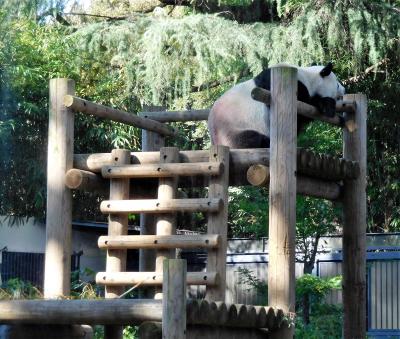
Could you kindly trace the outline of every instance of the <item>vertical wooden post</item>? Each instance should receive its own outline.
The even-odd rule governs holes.
[[[269,254],[268,277],[268,304],[282,309],[286,312],[295,312],[295,235],[296,213],[296,159],[297,137],[297,69],[290,67],[276,67],[271,69],[271,105],[270,128],[270,177],[269,200]],[[270,334],[271,338],[279,338],[284,339],[293,338],[294,332],[294,326],[290,328],[283,329],[275,334]]]
[[[64,96],[68,94],[74,95],[75,89],[75,84],[73,80],[62,78],[50,80],[48,151],[47,176],[47,198],[46,221],[46,244],[44,290],[44,298],[56,298],[70,295],[71,254],[72,204],[70,189],[65,186],[65,173],[72,168],[73,160],[74,120],[74,113],[63,105]]]
[[[209,162],[221,162],[224,166],[224,171],[220,176],[210,177],[209,192],[209,198],[219,198],[223,200],[223,207],[218,213],[208,213],[208,225],[207,230],[208,234],[221,234],[221,242],[219,247],[208,251],[207,266],[207,272],[218,272],[220,278],[216,286],[207,286],[206,293],[206,300],[221,301],[225,302],[226,276],[226,262],[227,240],[228,197],[229,177],[229,148],[225,146],[212,146],[210,150]]]
[[[186,339],[186,279],[187,269],[186,260],[180,259],[166,259],[163,264],[163,308],[162,331],[162,339]]]
[[[156,235],[171,235],[176,234],[176,213],[172,213],[168,214],[163,214],[156,217]],[[167,200],[175,198],[177,186],[177,176],[172,178],[159,178],[158,197],[159,200]],[[160,149],[160,163],[170,163],[179,161],[179,150],[175,147],[165,147]],[[163,272],[163,264],[165,259],[174,259],[176,250],[158,250],[156,257],[156,272]],[[158,299],[162,298],[161,290],[159,290],[155,297]]]
[[[142,151],[159,151],[161,147],[163,147],[165,143],[165,138],[159,134],[150,131],[142,130]],[[139,271],[155,271],[155,260],[156,256],[154,250],[147,250],[141,249],[139,252]],[[148,214],[140,214],[140,235],[152,235],[156,234],[155,216]],[[165,107],[153,106],[144,106],[143,109],[147,111],[158,111],[165,110]],[[143,297],[151,297],[154,293],[154,289],[146,289],[147,291],[143,291],[144,293]],[[149,198],[156,198],[157,192],[155,187],[155,190],[149,192]]]
[[[121,250],[109,249],[107,251],[106,272],[120,272],[126,270],[126,250]],[[108,235],[127,235],[128,231],[128,214],[109,214]],[[129,179],[110,179],[110,200],[122,200],[129,199]],[[111,152],[113,165],[121,165],[130,163],[130,150],[116,149]],[[121,339],[122,337],[123,326],[117,326],[112,325],[108,326],[105,326],[105,339]],[[105,291],[105,298],[116,298],[124,292],[124,286],[106,286]]]
[[[346,113],[347,117],[354,119],[356,128],[352,133],[345,129],[343,132],[343,155],[345,159],[359,162],[360,169],[360,176],[354,180],[347,180],[344,182],[343,205],[344,222],[343,227],[343,298],[344,313],[343,336],[346,339],[354,338],[359,339],[366,337],[366,236],[367,222],[366,199],[367,152],[367,128],[366,124],[367,118],[367,100],[365,95],[361,94],[346,95],[345,100],[355,101],[357,106],[355,114]]]

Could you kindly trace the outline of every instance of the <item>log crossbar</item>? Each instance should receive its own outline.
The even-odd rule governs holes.
[[[96,283],[101,285],[112,286],[127,286],[131,285],[146,286],[161,286],[163,282],[163,272],[110,272],[112,273],[104,272],[100,272],[96,274]],[[218,284],[220,280],[218,272],[187,272],[187,285],[201,285],[214,286]]]
[[[132,200],[113,200],[103,201],[100,206],[101,213],[160,213],[183,212],[217,212],[223,205],[222,199],[215,198],[211,199],[203,198],[197,199],[178,199],[162,200],[154,199]]]
[[[113,121],[122,123],[158,133],[167,136],[175,135],[176,131],[164,124],[157,121],[141,117],[127,112],[91,102],[87,100],[71,95],[66,95],[64,98],[64,106],[74,111],[96,116],[102,118],[108,119]]]
[[[329,181],[325,181],[318,179],[302,176],[297,176],[297,188],[296,192],[299,194],[319,198],[321,198],[334,201],[339,199],[341,195],[341,185],[335,182]],[[269,187],[270,173],[269,167],[262,165],[257,164],[250,167],[247,172],[247,178],[250,184],[254,186],[263,187]]]
[[[297,172],[309,176],[332,181],[336,181],[344,179],[354,179],[358,177],[359,173],[359,164],[355,161],[351,161],[328,155],[320,155],[311,151],[299,148],[297,150]],[[229,155],[230,185],[247,185],[246,173],[249,167],[254,164],[261,164],[269,167],[269,163],[270,149],[231,149]],[[100,153],[96,154],[74,154],[74,167],[78,169],[99,173],[104,166],[110,166],[112,163],[111,153]],[[205,150],[197,151],[179,151],[179,161],[182,163],[194,163],[209,162],[209,151]],[[159,152],[131,152],[131,164],[159,164]]]
[[[162,301],[149,299],[109,299],[107,300],[22,300],[0,301],[0,323],[7,324],[96,324],[139,325],[145,321],[162,321]],[[239,304],[229,304],[221,302],[209,302],[205,300],[188,300],[186,308],[188,324],[227,326],[231,327],[266,328],[270,330],[276,330],[283,324],[285,315],[282,310],[266,306],[251,306]]]
[[[221,240],[220,235],[206,234],[208,235],[138,235],[116,236],[99,236],[98,243],[99,248],[104,249],[165,249],[183,248],[187,249],[202,248],[214,248],[218,246]]]
[[[139,116],[161,122],[177,122],[200,121],[208,120],[210,109],[203,109],[201,110],[169,111],[140,112]],[[336,116],[332,118],[326,117],[319,113],[316,108],[298,100],[298,114],[317,120],[320,120],[329,123],[333,125],[343,127],[347,122],[340,116]],[[252,93],[253,99],[264,103],[269,106],[271,97],[270,91],[260,88],[255,88]],[[336,112],[355,112],[356,104],[354,101],[344,100],[336,102]]]
[[[104,166],[102,169],[102,176],[105,178],[147,178],[156,177],[160,178],[165,177],[188,176],[210,175],[215,176],[220,174],[223,170],[223,164],[219,162],[218,163],[208,162],[202,162],[200,163],[173,163],[132,165],[118,166]]]

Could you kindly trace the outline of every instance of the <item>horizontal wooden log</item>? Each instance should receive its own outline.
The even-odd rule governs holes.
[[[297,175],[297,194],[309,196],[331,200],[339,200],[341,193],[341,187],[338,183]],[[250,184],[254,186],[264,187],[269,185],[269,167],[263,165],[257,164],[250,167],[247,173],[247,177]]]
[[[67,171],[65,178],[65,183],[68,188],[72,189],[76,189],[88,191],[94,191],[101,194],[106,194],[109,190],[109,181],[102,178],[102,176],[92,172],[76,169],[71,169]]]
[[[246,174],[249,167],[254,164],[262,164],[269,167],[269,149],[230,149],[230,161],[229,165],[230,175],[230,185],[235,186],[248,185]],[[341,180],[345,177],[352,179],[357,177],[359,173],[358,165],[356,162],[346,161],[347,170],[339,175],[335,175],[334,167],[331,167],[334,157],[328,155],[318,156],[322,159],[315,163],[320,164],[318,168],[310,169],[310,165],[299,161],[303,153],[308,152],[311,157],[317,156],[313,152],[299,148],[298,151],[297,169],[298,173],[331,181]],[[74,154],[74,167],[80,169],[98,173],[103,166],[108,166],[112,164],[110,153],[100,153],[96,154]],[[180,163],[188,163],[209,162],[209,150],[200,150],[198,151],[179,151]],[[159,163],[159,152],[131,152],[131,164],[155,164]],[[194,181],[189,184],[194,187],[207,185],[202,178],[199,182]],[[181,183],[177,185],[183,187]]]
[[[213,198],[215,199],[200,198],[198,199],[181,199],[159,200],[155,199],[133,200],[111,200],[103,201],[100,206],[100,209],[102,213],[162,213],[185,212],[216,212],[223,207],[223,199]]]
[[[177,122],[198,121],[202,121],[207,120],[209,115],[210,109],[201,109],[199,110],[193,110],[171,111],[140,112],[139,116],[147,118],[161,122]],[[271,96],[269,91],[258,88],[253,90],[252,95],[253,99],[257,100],[269,105]],[[336,112],[354,112],[356,107],[356,103],[351,101],[338,101],[336,105]]]
[[[175,135],[176,131],[164,124],[157,121],[137,116],[137,115],[120,110],[112,108],[99,104],[94,103],[84,99],[70,95],[66,95],[64,98],[64,105],[69,108],[75,111],[96,116],[102,118],[108,119],[113,121],[130,125],[140,128],[158,133],[162,135]]]
[[[8,324],[93,324],[138,325],[144,321],[161,321],[162,317],[162,305],[160,300],[114,299],[106,300],[22,300],[0,301],[0,323]]]
[[[104,299],[102,300],[22,300],[0,301],[0,323],[11,324],[90,324],[139,325],[146,321],[162,322],[162,300],[144,299]],[[280,328],[285,323],[285,314],[280,310],[272,307],[235,304],[228,304],[221,302],[209,302],[205,300],[189,300],[186,307],[188,324],[197,325],[207,325],[249,328],[268,328],[271,332]],[[211,273],[197,272],[200,279],[203,275]],[[153,274],[150,272],[141,272],[145,274]]]
[[[198,121],[202,121],[207,120],[209,115],[210,109],[202,109],[198,110],[194,110],[172,111],[165,111],[145,112],[141,112],[138,114],[142,117],[154,120],[161,122],[177,122]]]
[[[336,126],[343,127],[348,127],[349,122],[347,122],[340,116],[336,115],[333,117],[327,117],[321,114],[315,107],[300,101],[297,101],[297,110],[298,114],[312,119],[323,121]],[[258,87],[252,90],[252,99],[265,103],[266,105],[270,105],[271,96],[269,91]],[[338,101],[336,104],[336,112],[355,112],[356,103],[349,101]]]
[[[204,162],[199,163],[169,163],[130,165],[116,166],[106,166],[102,168],[102,176],[105,178],[134,178],[155,177],[157,178],[183,176],[194,176],[205,175],[216,176],[222,173],[223,169],[223,163]]]
[[[165,249],[182,248],[186,249],[201,248],[214,248],[218,246],[221,240],[220,235],[211,235],[205,235],[137,235],[115,236],[101,236],[98,240],[98,246],[102,249]]]
[[[158,286],[162,285],[163,277],[163,272],[100,272],[96,274],[96,283],[98,284],[110,286],[128,286],[132,285],[145,286]],[[219,283],[219,274],[215,272],[187,272],[187,285],[206,285],[213,286]]]

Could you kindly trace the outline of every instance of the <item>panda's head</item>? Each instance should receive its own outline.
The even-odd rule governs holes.
[[[318,108],[319,111],[324,115],[332,118],[335,114],[336,101],[346,93],[344,88],[337,79],[336,75],[332,72],[333,66],[331,62],[324,66],[298,67],[298,80],[304,84],[308,91],[310,98],[310,104]]]

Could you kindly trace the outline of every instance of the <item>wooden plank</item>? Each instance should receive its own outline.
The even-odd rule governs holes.
[[[46,241],[45,271],[44,278],[44,298],[56,298],[70,295],[71,251],[71,240],[72,206],[71,191],[65,185],[65,173],[72,168],[73,163],[74,125],[74,113],[63,105],[63,97],[67,94],[74,94],[75,83],[72,79],[50,79],[48,150],[47,173]]]
[[[107,273],[126,271],[126,250],[116,249],[107,249],[106,269]],[[128,231],[128,216],[125,214],[110,214],[108,218],[108,235],[111,236],[127,235]],[[110,199],[129,199],[129,179],[110,179]],[[130,153],[128,150],[118,149],[114,149],[111,153],[115,165],[128,164],[130,161]],[[112,326],[105,326],[105,339],[118,339],[123,337],[123,327],[111,325]],[[105,298],[118,298],[124,291],[123,287],[117,286],[106,286],[105,291]]]
[[[156,216],[156,235],[176,235],[176,214],[174,210],[172,213],[161,214]],[[162,203],[167,202],[176,197],[177,183],[177,178],[175,177],[159,178],[158,195],[158,200]],[[173,163],[179,161],[179,150],[175,147],[164,147],[160,149],[160,166],[167,163]],[[163,264],[165,259],[174,259],[176,254],[176,249],[162,249],[156,251],[156,259],[155,272],[163,272]],[[157,289],[156,292],[155,298],[162,298],[161,289]]]
[[[162,317],[162,306],[161,301],[152,300],[130,299],[109,299],[107,300],[22,300],[0,301],[0,323],[7,324],[80,324],[84,323],[89,324],[110,324],[123,325],[127,324],[138,325],[144,321],[161,321]]]
[[[221,235],[216,235],[207,234],[205,235],[137,235],[115,236],[112,237],[108,236],[101,236],[98,241],[99,248],[104,249],[108,248],[119,249],[138,249],[142,248],[161,249],[169,249],[182,248],[186,249],[203,248],[214,248],[219,246]]]
[[[344,130],[343,135],[343,154],[345,159],[358,162],[360,170],[360,174],[356,179],[344,181],[343,204],[344,223],[343,228],[343,301],[344,313],[343,334],[345,339],[356,338],[365,338],[366,334],[366,231],[367,227],[366,190],[367,160],[367,150],[366,146],[367,140],[367,128],[366,124],[367,118],[367,100],[365,95],[361,94],[346,95],[345,100],[355,101],[357,109],[355,114],[347,113],[346,116],[350,114],[349,119],[353,119],[357,128],[353,131]]]
[[[180,259],[176,259],[170,260],[166,259],[163,263],[163,311],[162,330],[163,338],[167,339],[171,338],[178,339],[186,339],[186,285],[187,265],[186,260]]]
[[[180,211],[181,212],[216,212],[223,207],[223,200],[216,198],[211,199],[203,198],[197,198],[195,199],[171,199],[162,201],[157,199],[131,200],[113,200],[103,201],[100,206],[101,213],[167,213]],[[123,181],[127,179],[119,179]]]
[[[110,272],[112,273],[104,272],[100,272],[96,274],[96,283],[103,285],[114,286],[125,286],[129,285],[148,286],[161,286],[163,282],[162,272]],[[213,272],[189,272],[187,275],[187,285],[201,285],[214,286],[219,283],[219,273]]]
[[[140,117],[132,113],[127,112],[91,102],[87,100],[71,95],[65,95],[64,100],[64,106],[74,111],[96,116],[99,117],[144,129],[162,134],[162,135],[171,136],[176,134],[176,131],[164,124],[157,121]]]
[[[221,279],[218,286],[208,287],[206,291],[206,299],[216,301],[225,301],[226,279],[226,262],[228,219],[228,198],[229,176],[229,148],[225,146],[211,146],[209,158],[211,161],[223,163],[224,171],[219,177],[210,177],[209,188],[209,199],[218,199],[222,201],[222,203],[218,209],[218,213],[210,214],[208,216],[207,234],[219,234],[221,237],[221,245],[216,249],[208,251],[207,266],[207,272],[219,272]]]
[[[297,80],[297,69],[289,67],[274,67],[271,71],[271,95],[272,93],[270,127],[270,177],[269,200],[269,254],[268,277],[268,301],[270,305],[277,307],[288,313],[295,313],[295,237],[296,215],[296,174],[297,111],[296,104]],[[294,325],[289,328],[284,328],[279,332],[271,334],[270,338],[277,338],[286,339],[293,338],[294,332]]]
[[[152,178],[150,177],[158,178],[169,177],[186,176],[211,175],[215,176],[221,174],[223,165],[220,163],[200,162],[202,163],[178,163],[174,164],[172,163],[148,164],[117,166],[106,166],[102,168],[102,176],[105,178]],[[179,161],[179,153],[178,151],[176,161]]]

